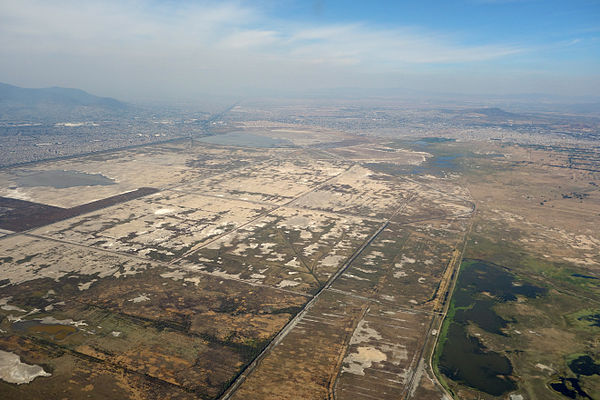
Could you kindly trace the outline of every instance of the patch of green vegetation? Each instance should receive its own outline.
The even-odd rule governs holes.
[[[600,332],[600,309],[597,308],[595,309],[586,308],[570,314],[566,316],[569,323],[576,328],[586,330],[590,330]]]
[[[151,259],[163,262],[167,262],[171,260],[174,256],[166,254],[164,252],[153,250],[152,250],[146,255]]]
[[[430,143],[441,143],[452,142],[456,142],[456,139],[451,138],[439,137],[423,137],[425,138],[421,138],[418,140],[423,142]]]
[[[269,313],[272,314],[288,314],[295,315],[303,308],[300,306],[292,306],[288,307],[276,309],[274,309]]]
[[[568,364],[572,362],[572,361],[581,357],[586,356],[586,354],[582,353],[575,353],[571,354],[570,353],[567,357],[566,355],[566,363]]]
[[[585,278],[582,269],[578,269],[576,265],[557,262],[534,256],[518,245],[513,243],[518,241],[517,232],[511,234],[503,232],[497,234],[497,238],[501,239],[500,235],[510,235],[503,240],[493,241],[482,235],[474,235],[469,239],[468,257],[485,259],[509,268],[518,278],[523,278],[543,285],[552,287],[562,292],[573,293],[578,293],[587,297],[593,297],[600,302],[600,280],[590,279]]]
[[[510,322],[506,337],[485,335],[485,344],[491,343],[496,348],[514,349],[506,353],[519,375],[519,389],[524,391],[532,399],[549,399],[550,390],[561,393],[560,386],[569,379],[573,379],[582,385],[587,393],[597,393],[599,376],[587,377],[580,381],[572,377],[568,363],[583,356],[597,353],[597,338],[600,321],[600,280],[588,278],[589,272],[573,264],[532,253],[520,241],[527,233],[493,221],[479,220],[468,241],[466,257],[485,259],[505,267],[514,276],[518,283],[529,282],[548,289],[546,296],[530,299],[517,307],[507,303],[493,307],[499,316]],[[543,379],[534,385],[541,372],[535,366],[537,362],[547,365],[564,365],[557,373],[562,375],[562,382],[554,381],[555,387]],[[535,343],[521,340],[524,335],[539,335]]]

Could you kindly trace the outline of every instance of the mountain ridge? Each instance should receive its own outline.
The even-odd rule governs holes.
[[[121,116],[129,110],[131,106],[113,98],[96,96],[80,89],[59,87],[39,88],[24,88],[9,84],[0,82],[0,120],[62,121],[66,119],[84,119],[107,118]]]

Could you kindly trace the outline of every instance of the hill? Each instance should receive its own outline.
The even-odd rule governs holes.
[[[9,121],[28,121],[49,122],[71,120],[85,120],[116,117],[121,116],[130,109],[130,106],[115,99],[96,96],[79,89],[57,87],[43,88],[23,88],[3,83],[0,83],[0,120]]]
[[[521,118],[524,116],[514,113],[505,111],[497,107],[488,107],[486,108],[480,108],[465,110],[467,113],[481,114],[489,118],[512,119],[516,119]]]

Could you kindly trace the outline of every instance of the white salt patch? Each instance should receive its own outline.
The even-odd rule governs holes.
[[[54,324],[67,325],[71,325],[76,327],[87,326],[88,324],[83,321],[84,320],[76,321],[71,320],[73,319],[57,320],[56,318],[49,316],[39,319],[40,323],[45,324]]]
[[[127,300],[134,303],[138,303],[146,301],[148,301],[151,299],[146,295],[148,294],[143,293],[134,298]]]
[[[550,372],[550,373],[554,373],[555,371],[554,369],[550,367],[540,363],[538,363],[534,366],[537,368],[543,371],[546,370]]]
[[[301,230],[300,233],[300,238],[304,240],[308,240],[312,238],[312,233],[308,230]]]
[[[85,283],[79,284],[78,287],[80,291],[86,290],[90,288],[93,283],[97,281],[97,279],[94,279],[90,281]]]
[[[294,287],[299,285],[301,283],[289,280],[283,280],[276,286],[280,288],[290,287]]]
[[[169,272],[165,273],[162,273],[160,276],[164,278],[170,278],[176,281],[183,279],[186,275],[187,274],[183,271],[180,271],[176,270],[174,271]]]
[[[10,305],[4,305],[0,307],[2,310],[9,311],[26,312],[26,310],[24,310],[16,306]]]
[[[357,348],[357,352],[348,354],[344,359],[344,363],[343,372],[353,373],[352,374],[364,376],[364,370],[371,367],[373,363],[385,361],[387,358],[384,353],[373,347],[362,346]]]
[[[212,273],[211,271],[211,275],[217,276],[223,278],[236,279],[240,279],[240,277],[241,273],[235,274],[230,274],[219,269],[215,269]]]
[[[159,209],[154,212],[155,215],[163,215],[172,213],[175,210],[167,208],[161,208],[163,209]]]
[[[352,274],[345,274],[344,277],[358,280],[363,281],[368,281],[368,279],[367,278],[363,278]]]
[[[294,258],[285,264],[283,265],[295,268],[300,268],[301,266],[300,262],[297,261],[297,257],[294,257]]]
[[[13,353],[0,350],[0,379],[10,383],[20,384],[32,382],[37,376],[51,376],[51,374],[44,371],[43,367],[36,365],[31,365],[21,362],[19,356]]]
[[[264,254],[269,254],[271,248],[276,246],[276,243],[262,243],[260,246],[260,251]]]
[[[200,285],[201,279],[200,277],[192,277],[190,278],[185,278],[184,281],[187,282],[193,283],[196,286]]]
[[[2,310],[9,311],[26,312],[26,310],[24,310],[16,306],[10,305],[8,303],[11,299],[12,301],[12,296],[8,296],[10,297],[5,297],[1,299],[0,300],[0,307]]]
[[[357,267],[355,267],[353,268],[359,271],[364,273],[368,273],[368,274],[376,272],[376,270],[369,269],[365,269]]]
[[[321,264],[326,267],[333,267],[339,265],[339,263],[345,259],[345,257],[341,255],[328,255],[321,260]]]

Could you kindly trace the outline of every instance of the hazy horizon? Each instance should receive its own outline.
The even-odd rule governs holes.
[[[469,0],[448,2],[349,4],[332,1],[297,2],[189,1],[112,1],[83,3],[63,0],[50,3],[33,0],[20,2],[3,1],[0,5],[0,81],[24,87],[44,87],[57,86],[79,88],[94,94],[130,101],[185,101],[201,96],[260,96],[309,94],[344,90],[375,92],[399,88],[408,92],[498,96],[538,93],[554,96],[597,96],[600,87],[600,1],[568,1]]]

